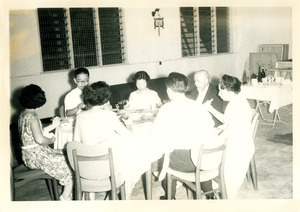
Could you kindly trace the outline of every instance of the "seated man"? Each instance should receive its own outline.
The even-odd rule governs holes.
[[[168,96],[171,101],[163,105],[158,113],[155,121],[153,124],[151,134],[153,141],[161,151],[167,152],[171,152],[170,157],[170,166],[172,169],[184,172],[195,172],[196,167],[192,160],[191,149],[198,149],[201,143],[210,142],[210,139],[213,133],[213,129],[214,123],[211,116],[204,108],[200,107],[195,101],[188,99],[185,95],[188,85],[188,80],[186,76],[180,73],[174,72],[170,73],[165,82]],[[204,182],[200,184],[203,191],[208,191],[212,189],[212,182],[210,181]],[[173,188],[172,199],[175,199],[175,191],[176,182],[174,179],[172,186]],[[165,180],[163,180],[162,184],[165,189]],[[162,199],[166,199],[166,195],[160,198]],[[206,198],[213,198],[213,195]]]
[[[76,83],[77,87],[69,92],[66,96],[64,101],[65,109],[65,113],[67,117],[73,116],[78,114],[85,106],[83,103],[82,96],[81,98],[83,88],[89,83],[89,73],[88,69],[84,68],[79,68],[74,71],[74,82]]]
[[[195,100],[201,104],[203,104],[207,101],[212,101],[211,104],[216,110],[222,113],[224,112],[223,107],[227,104],[219,97],[218,92],[219,92],[218,87],[214,85],[209,82],[210,78],[210,77],[209,73],[205,70],[200,70],[194,74],[195,85],[196,87],[189,92],[186,93],[186,96],[191,99]],[[215,123],[215,127],[217,127],[222,124],[218,119],[213,116],[213,119]]]

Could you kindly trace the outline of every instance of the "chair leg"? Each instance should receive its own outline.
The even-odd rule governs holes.
[[[113,189],[111,191],[111,199],[113,200],[117,200],[117,191]]]
[[[126,200],[125,188],[124,184],[120,186],[120,188],[121,200]]]
[[[84,194],[84,199],[86,200],[90,200],[89,193],[90,192],[83,192]]]
[[[227,195],[226,187],[224,178],[223,178],[220,183],[219,186],[221,186],[221,191],[222,199],[227,199],[228,198]]]
[[[227,199],[227,194],[225,181],[224,176],[221,176],[214,178],[213,182],[214,180],[218,185],[219,189],[218,189],[220,193],[221,191],[221,197],[218,193],[217,196],[219,196],[220,199]]]
[[[220,200],[220,196],[218,191],[215,191],[214,194],[218,200],[219,198]]]
[[[52,180],[51,179],[47,179],[45,180],[50,194],[51,200],[55,200],[54,192],[53,189]]]
[[[200,182],[196,181],[195,185],[196,187],[196,199],[199,199],[197,200],[202,199],[201,184]]]
[[[145,176],[146,192],[146,199],[148,200],[152,200],[152,170],[150,166],[149,170],[146,171]]]
[[[253,157],[250,163],[251,175],[251,177],[253,186],[255,190],[258,190],[257,176],[256,167],[255,159]]]
[[[78,200],[82,200],[83,198],[84,192],[82,192],[81,188],[77,188],[77,185],[75,185],[76,197],[75,199]]]
[[[52,180],[52,185],[54,196],[54,200],[59,200],[58,184],[58,182],[54,177]]]
[[[186,186],[186,191],[188,199],[194,199],[193,192],[191,189]]]
[[[10,169],[10,183],[11,197],[11,201],[15,201],[15,189],[14,176],[13,171],[14,170]]]
[[[251,177],[251,164],[249,164],[249,166],[248,170],[246,174],[247,180],[250,181]]]
[[[170,200],[171,200],[172,192],[172,183],[171,174],[167,173],[166,175],[166,179],[167,183],[166,182],[167,188],[167,199]]]

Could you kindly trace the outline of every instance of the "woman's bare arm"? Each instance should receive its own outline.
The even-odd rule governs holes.
[[[54,143],[55,139],[56,141],[55,137],[49,138],[45,137],[42,132],[40,125],[40,123],[37,117],[34,117],[31,122],[30,125],[33,135],[34,138],[37,143],[41,145],[48,145]]]
[[[208,111],[209,112],[214,116],[221,122],[224,123],[224,114],[223,114],[214,108],[213,108],[211,104],[212,100],[213,99],[206,101],[203,105]]]

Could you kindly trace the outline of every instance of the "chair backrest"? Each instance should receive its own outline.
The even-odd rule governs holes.
[[[79,142],[73,141],[68,143],[67,144],[67,153],[69,161],[71,166],[75,172],[76,184],[81,186],[81,178],[84,178],[86,180],[92,180],[96,181],[98,180],[110,178],[111,182],[111,186],[112,190],[116,190],[116,185],[115,172],[113,159],[112,148],[103,148],[101,143],[94,145],[86,145]]]
[[[199,150],[199,154],[197,163],[195,179],[196,185],[196,190],[197,198],[200,198],[200,180],[201,182],[200,175],[200,169],[202,169],[202,162],[204,162],[204,160],[212,160],[212,158],[215,162],[215,168],[219,170],[220,182],[222,197],[223,199],[227,199],[227,194],[225,182],[224,172],[225,162],[227,142],[227,138],[226,137],[224,143],[220,145],[217,147],[212,148],[208,148],[206,149],[202,143]],[[214,155],[215,156],[208,158],[203,158],[208,155],[213,156]]]
[[[251,123],[251,129],[252,137],[253,141],[254,141],[256,134],[259,122],[258,117],[259,119],[259,113],[254,110]]]
[[[65,109],[63,104],[62,106],[59,107],[60,118],[65,118],[66,117],[65,113]]]
[[[213,147],[205,148],[205,145],[201,144],[200,146],[197,163],[196,176],[198,171],[200,174],[200,169],[203,170],[218,168],[220,167],[220,170],[224,169],[224,163],[225,159],[227,142],[227,138],[226,138],[224,143],[216,147]]]

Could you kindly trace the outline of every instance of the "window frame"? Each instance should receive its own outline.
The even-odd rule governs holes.
[[[121,58],[121,62],[117,63],[103,64],[102,50],[101,49],[102,44],[99,19],[99,8],[103,7],[81,7],[73,9],[87,9],[91,8],[93,12],[94,37],[95,39],[95,49],[94,53],[96,54],[96,66],[83,65],[79,65],[90,68],[95,67],[112,66],[126,64],[126,56],[127,52],[126,51],[124,30],[123,17],[123,13],[121,8],[117,7],[104,7],[107,8],[114,8],[118,9],[118,19],[119,17],[118,23],[114,23],[120,25],[116,26],[120,28],[119,32],[121,39],[121,44],[122,52],[120,52],[118,56]],[[73,39],[73,33],[71,24],[71,15],[70,11],[74,8],[59,8],[65,10],[64,14],[65,16],[68,39],[69,55],[69,68],[65,69],[59,68],[57,69],[45,68],[44,63],[45,58],[42,54],[41,61],[43,65],[42,69],[42,73],[47,73],[55,71],[60,71],[73,69],[78,67],[78,64],[76,67],[76,61],[74,49],[76,44],[74,44]],[[39,27],[39,34],[41,50],[46,47],[43,46],[41,35],[41,30],[44,30],[40,26],[39,10],[56,9],[58,8],[38,8],[37,11]]]
[[[211,53],[204,53],[201,49],[202,44],[202,40],[200,39],[201,29],[200,17],[199,12],[199,8],[203,8],[201,7],[192,7],[194,12],[194,15],[196,15],[196,18],[194,18],[194,25],[196,25],[195,31],[194,34],[196,35],[195,39],[198,43],[195,45],[194,50],[195,54],[193,55],[185,55],[184,48],[185,50],[184,45],[182,35],[182,19],[181,8],[188,8],[186,7],[180,7],[179,9],[180,17],[181,39],[181,54],[182,58],[193,57],[205,56],[209,56],[232,53],[231,38],[230,15],[230,8],[228,7],[210,7],[212,16],[211,17],[211,22],[212,40],[213,38],[212,44],[212,48],[213,48]],[[228,29],[227,34],[227,41],[226,39],[228,51],[226,52],[218,52],[218,32],[217,25],[218,21],[217,16],[217,8],[226,8],[227,12],[227,20],[226,25]]]

